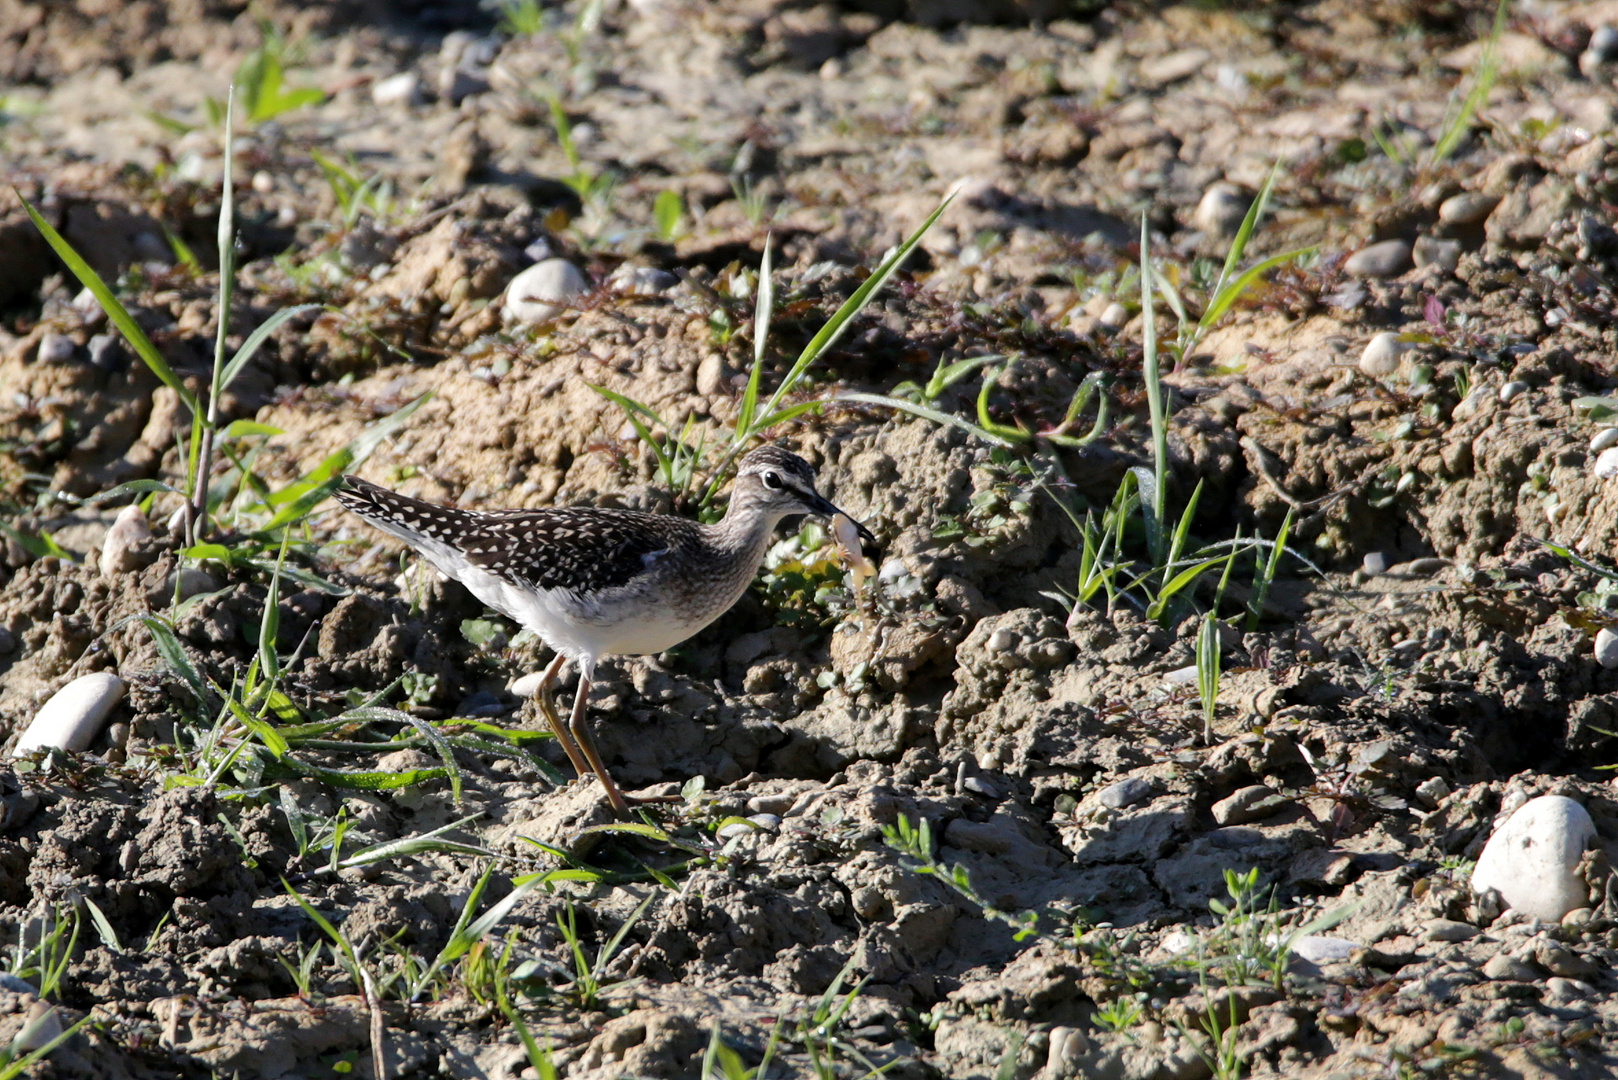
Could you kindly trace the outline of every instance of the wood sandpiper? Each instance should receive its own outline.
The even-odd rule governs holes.
[[[776,446],[763,446],[742,459],[725,518],[711,526],[669,515],[618,509],[576,507],[475,512],[436,505],[401,495],[350,475],[335,493],[340,503],[380,529],[402,539],[446,575],[464,584],[478,599],[536,633],[557,654],[544,673],[536,698],[549,726],[581,777],[588,767],[598,777],[615,812],[627,813],[628,803],[608,773],[585,722],[587,694],[602,656],[657,654],[687,639],[713,622],[739,599],[758,571],[777,525],[786,516],[809,514],[831,518],[843,512],[816,492],[814,471],[802,458]],[[576,662],[580,676],[568,727],[564,727],[549,695],[563,663]],[[861,538],[875,543],[870,530],[856,522]]]

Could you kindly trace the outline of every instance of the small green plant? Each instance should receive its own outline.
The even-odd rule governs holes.
[[[560,100],[554,96],[549,99],[549,108],[558,143],[571,171],[561,179],[579,198],[585,217],[598,225],[608,212],[618,179],[612,171],[600,171],[582,159],[574,138],[572,125]]]
[[[1220,919],[1205,941],[1207,963],[1198,967],[1212,966],[1229,986],[1268,985],[1281,991],[1295,944],[1300,938],[1333,928],[1353,915],[1360,904],[1343,905],[1288,931],[1284,930],[1274,889],[1260,890],[1260,872],[1256,866],[1245,872],[1223,871],[1228,900],[1210,899],[1209,908]]]
[[[60,996],[63,979],[77,947],[81,923],[80,913],[75,903],[59,902],[46,910],[37,921],[37,936],[29,943],[29,921],[20,927],[8,969],[10,974],[36,983],[41,999],[55,999]]]
[[[686,210],[684,201],[679,192],[670,187],[660,192],[654,201],[653,212],[657,238],[666,243],[672,243],[686,233]]]
[[[325,94],[317,89],[285,86],[285,66],[289,56],[288,46],[283,36],[270,23],[261,20],[260,27],[264,39],[262,44],[245,58],[239,66],[232,83],[234,92],[239,94],[244,120],[252,125],[274,120],[291,111],[319,104],[325,100]],[[210,123],[216,127],[224,123],[231,111],[229,101],[223,103],[209,96],[205,102]]]
[[[1030,911],[1014,913],[997,908],[978,893],[972,885],[969,872],[963,866],[940,863],[934,853],[930,825],[924,817],[915,822],[900,814],[893,826],[882,826],[885,844],[906,858],[908,869],[915,873],[936,878],[980,909],[986,917],[1003,923],[1015,929],[1017,941],[1024,940],[1038,932],[1038,913]]]
[[[1204,720],[1204,744],[1212,745],[1214,738],[1214,720],[1217,706],[1220,678],[1220,622],[1212,612],[1207,612],[1203,617],[1196,644],[1196,660],[1197,682]]]
[[[544,10],[537,0],[506,0],[499,5],[499,19],[496,28],[502,33],[512,37],[532,36],[541,33],[545,27]]]
[[[1398,129],[1386,122],[1379,122],[1371,128],[1371,136],[1386,157],[1404,167],[1431,171],[1449,159],[1467,138],[1477,113],[1486,102],[1498,78],[1500,65],[1499,45],[1505,29],[1510,0],[1498,0],[1490,35],[1485,39],[1477,68],[1473,72],[1465,94],[1452,100],[1436,137],[1424,161]]]
[[[654,892],[649,894],[622,924],[612,938],[599,949],[593,961],[586,956],[576,925],[576,910],[571,902],[557,917],[558,926],[567,945],[574,965],[574,980],[562,993],[577,1007],[588,1012],[599,1007],[601,994],[606,987],[607,970],[627,936],[658,894]]]
[[[1123,1033],[1136,1025],[1141,1019],[1144,1013],[1144,1007],[1141,1000],[1142,995],[1137,994],[1118,998],[1097,1007],[1094,1017],[1096,1024],[1116,1033]]]

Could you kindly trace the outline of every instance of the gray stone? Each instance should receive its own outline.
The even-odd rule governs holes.
[[[187,565],[169,573],[160,587],[149,592],[147,598],[154,610],[162,610],[172,602],[182,602],[195,596],[218,591],[221,587],[217,580],[197,566]]]
[[[1279,810],[1284,802],[1273,790],[1264,785],[1252,785],[1238,790],[1226,798],[1215,803],[1211,808],[1212,816],[1221,825],[1240,825],[1267,817]]]
[[[617,268],[608,280],[608,287],[621,294],[635,296],[654,296],[668,291],[679,284],[679,280],[675,275],[656,268],[626,265]]]
[[[459,67],[444,69],[439,75],[437,87],[438,97],[443,101],[456,106],[460,105],[466,98],[487,92],[490,87],[489,80],[482,74]]]
[[[1436,267],[1443,272],[1452,273],[1457,269],[1463,250],[1460,240],[1438,238],[1424,235],[1416,240],[1412,250],[1413,262],[1417,268]]]
[[[64,363],[73,359],[76,347],[72,339],[62,334],[47,332],[39,338],[35,360],[40,363]]]
[[[1479,224],[1486,220],[1501,200],[1496,197],[1478,192],[1463,192],[1444,201],[1439,208],[1439,219],[1442,223],[1463,226],[1471,226]]]
[[[1482,971],[1487,978],[1494,981],[1533,982],[1540,978],[1541,972],[1530,962],[1521,958],[1501,953],[1490,958],[1483,966]]]
[[[105,372],[115,372],[123,369],[126,363],[126,358],[118,336],[110,332],[92,336],[87,345],[90,364]]]
[[[1355,950],[1362,947],[1360,943],[1340,938],[1323,935],[1305,935],[1296,939],[1292,945],[1292,956],[1315,964],[1342,963],[1348,961]]]
[[[1432,776],[1425,780],[1415,788],[1415,794],[1419,802],[1430,809],[1436,808],[1440,803],[1450,792],[1450,787],[1442,777]]]
[[[1431,942],[1457,942],[1469,940],[1479,933],[1478,928],[1468,923],[1439,918],[1430,920],[1423,925],[1423,939]]]
[[[565,259],[551,258],[536,264],[517,275],[510,283],[505,294],[504,307],[507,320],[533,325],[552,321],[569,309],[573,301],[589,291],[589,282],[581,270]]]
[[[1391,278],[1403,273],[1412,266],[1411,245],[1407,241],[1395,239],[1368,245],[1351,255],[1343,264],[1343,271],[1351,277],[1370,278]]]
[[[1127,777],[1100,790],[1096,797],[1098,804],[1113,809],[1122,809],[1147,800],[1153,795],[1152,786],[1146,781],[1137,777]]]
[[[1598,972],[1598,966],[1588,958],[1575,953],[1560,943],[1541,938],[1536,944],[1534,957],[1537,963],[1555,976],[1585,980],[1594,978]]]
[[[18,740],[11,753],[13,757],[20,757],[43,749],[54,748],[77,752],[85,750],[100,732],[112,710],[123,697],[126,687],[124,681],[112,673],[100,672],[78,677],[55,693],[40,709]]]
[[[1477,895],[1491,889],[1498,892],[1506,904],[1527,916],[1549,922],[1558,922],[1570,911],[1588,905],[1588,885],[1576,871],[1586,847],[1597,835],[1591,816],[1582,805],[1565,796],[1544,796],[1527,801],[1490,837],[1479,858],[1470,883]]]
[[[1362,569],[1369,575],[1379,575],[1386,572],[1390,565],[1390,561],[1386,553],[1379,551],[1373,551],[1366,554],[1362,560]]]

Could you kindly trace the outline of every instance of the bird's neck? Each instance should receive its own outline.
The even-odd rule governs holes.
[[[722,520],[715,524],[704,527],[705,538],[718,554],[750,564],[749,579],[761,562],[780,519],[779,515],[761,513],[756,509],[733,502]]]

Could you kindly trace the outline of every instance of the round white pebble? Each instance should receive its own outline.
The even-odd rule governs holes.
[[[1508,404],[1524,393],[1528,388],[1527,383],[1519,380],[1514,380],[1506,383],[1501,387],[1497,397],[1502,404]]]
[[[1609,479],[1618,474],[1618,447],[1610,447],[1599,454],[1593,466],[1594,475],[1601,479]]]
[[[1606,450],[1618,445],[1618,427],[1608,427],[1600,430],[1593,436],[1590,442],[1590,452],[1598,454]]]
[[[1479,858],[1470,883],[1476,894],[1495,889],[1507,905],[1526,916],[1548,922],[1558,922],[1569,912],[1589,904],[1587,885],[1576,871],[1584,851],[1597,832],[1585,807],[1565,796],[1544,796],[1528,800],[1491,836]]]
[[[533,672],[518,678],[509,684],[508,689],[510,693],[517,697],[528,698],[536,696],[538,692],[544,677],[544,672]]]
[[[1129,320],[1129,312],[1122,303],[1114,302],[1107,306],[1099,317],[1098,322],[1103,326],[1112,330],[1117,330],[1124,326]]]
[[[125,682],[114,674],[103,672],[81,676],[57,691],[40,709],[18,740],[11,753],[12,757],[20,757],[43,749],[54,748],[78,752],[87,748],[102,728],[108,716],[125,692]]]
[[[504,309],[508,319],[530,325],[540,324],[556,319],[572,306],[572,301],[589,290],[589,283],[582,271],[565,259],[551,258],[538,263],[519,274],[511,282],[505,295]]]
[[[1611,669],[1618,668],[1618,634],[1607,628],[1603,628],[1597,633],[1594,644],[1594,655],[1598,663],[1605,669]]]
[[[1394,332],[1381,332],[1372,337],[1363,350],[1358,366],[1363,373],[1374,378],[1383,378],[1391,375],[1398,369],[1402,355],[1409,348],[1408,344],[1400,340],[1400,335]]]

